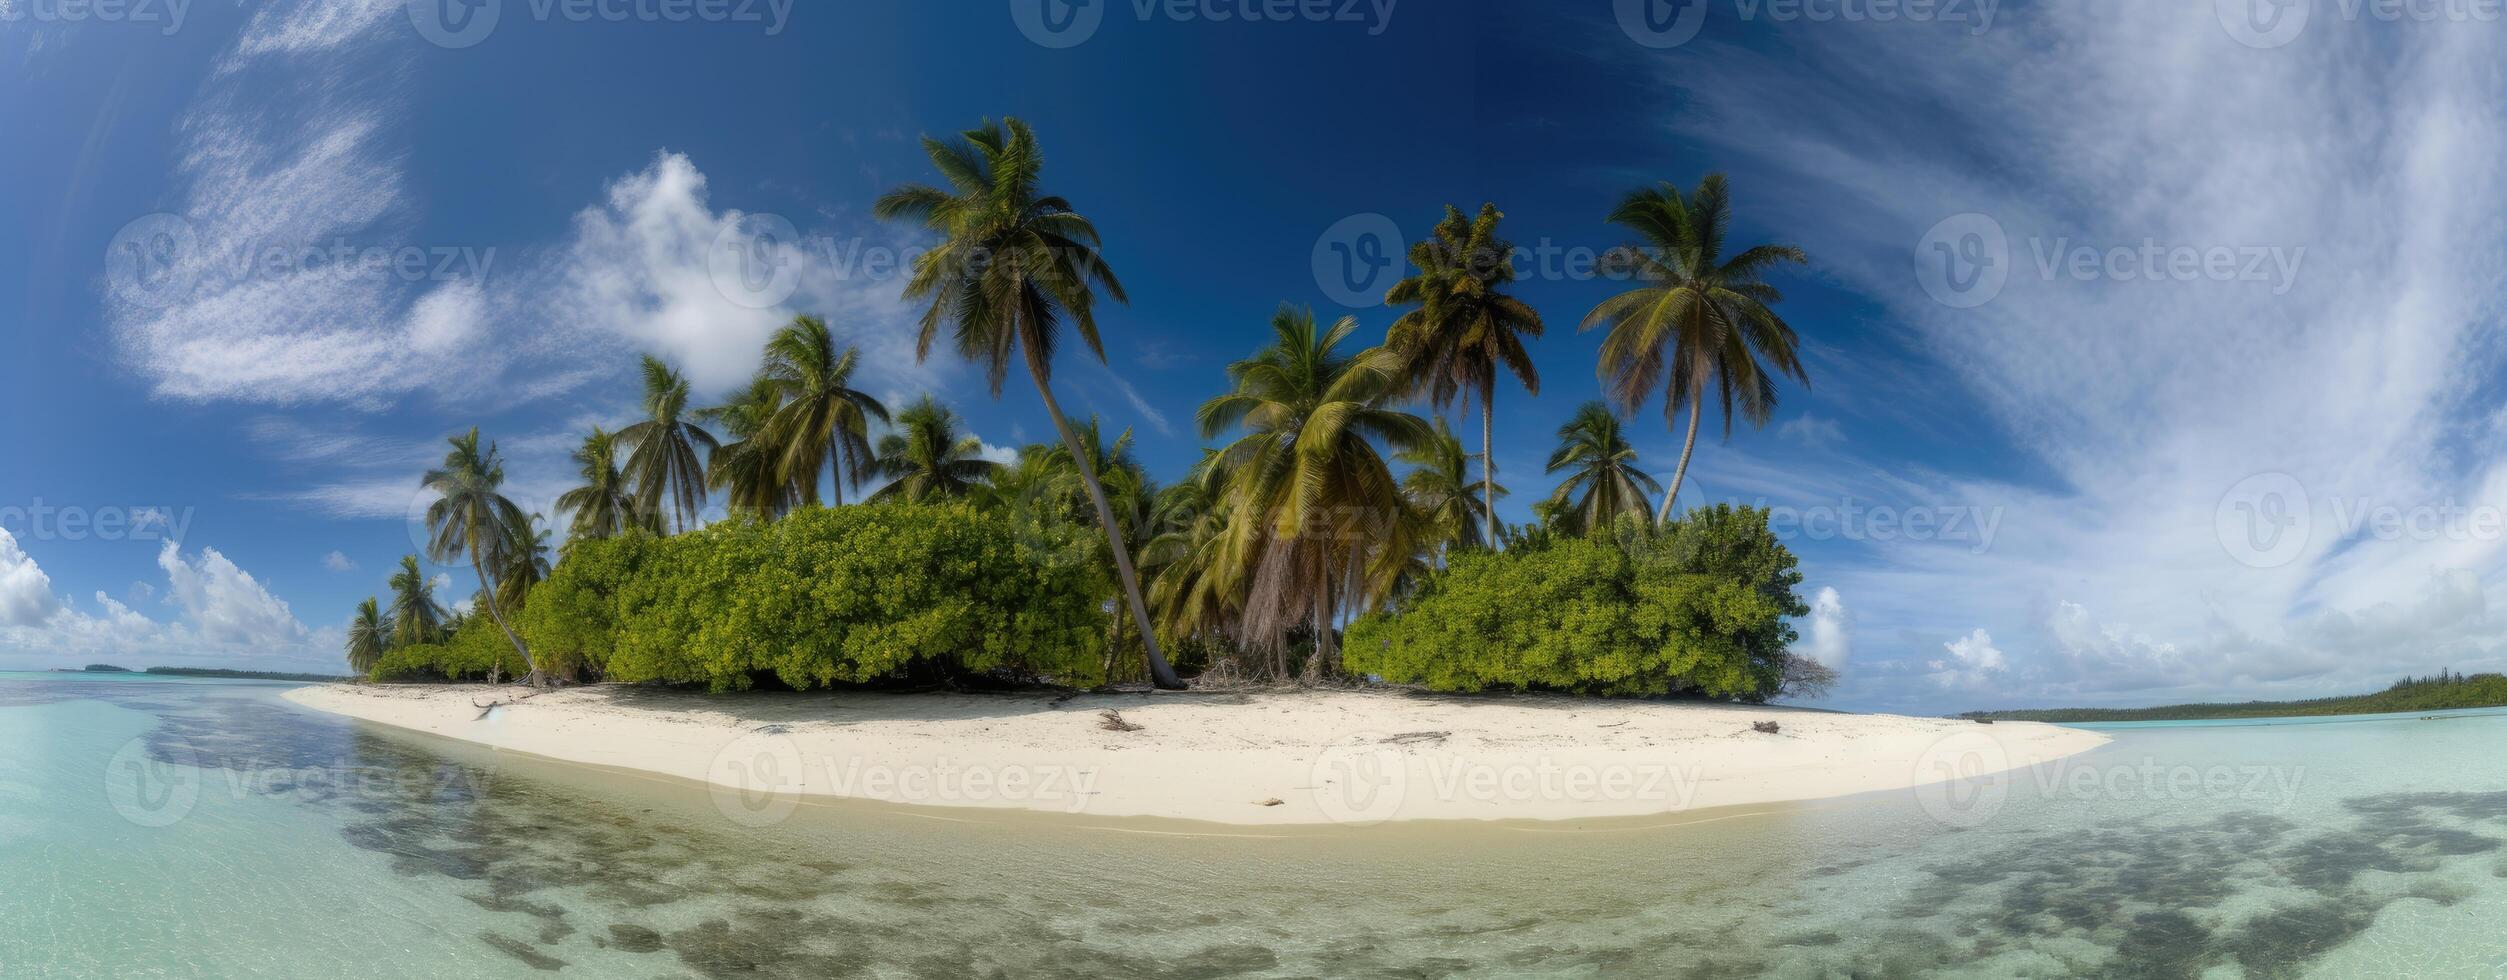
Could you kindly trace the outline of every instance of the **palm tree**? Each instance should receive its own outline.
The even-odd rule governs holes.
[[[983,446],[979,438],[963,432],[958,415],[926,395],[895,416],[895,430],[881,438],[869,471],[891,481],[868,498],[873,502],[892,500],[921,501],[931,497],[965,497],[981,487],[998,465],[982,457]]]
[[[732,441],[716,446],[708,456],[706,475],[709,487],[726,492],[727,506],[768,519],[781,516],[803,499],[802,482],[808,478],[811,496],[815,496],[814,476],[787,476],[780,466],[786,452],[771,424],[783,405],[783,389],[762,373],[724,405],[697,411],[697,418],[722,427]]]
[[[1506,488],[1470,480],[1466,469],[1472,454],[1468,454],[1442,416],[1437,417],[1430,437],[1416,446],[1395,454],[1395,460],[1415,467],[1402,478],[1402,489],[1412,506],[1431,529],[1429,536],[1439,547],[1485,547],[1497,539],[1483,536],[1490,509],[1487,494],[1503,498]]]
[[[358,607],[349,627],[346,643],[346,656],[353,673],[362,677],[370,673],[391,646],[394,627],[392,619],[381,611],[376,598],[368,597]]]
[[[1241,426],[1244,434],[1222,449],[1217,464],[1229,472],[1228,505],[1236,511],[1237,555],[1260,555],[1245,602],[1244,631],[1277,651],[1289,624],[1303,613],[1317,640],[1306,675],[1311,680],[1334,668],[1332,625],[1336,599],[1361,599],[1387,591],[1415,553],[1406,540],[1413,529],[1401,492],[1375,440],[1399,450],[1415,447],[1434,434],[1424,419],[1385,406],[1398,392],[1403,359],[1387,347],[1370,348],[1350,357],[1336,350],[1358,327],[1354,318],[1343,318],[1328,330],[1319,330],[1310,311],[1283,306],[1273,318],[1274,344],[1227,368],[1235,390],[1202,404],[1196,416],[1204,439]]]
[[[776,386],[785,401],[770,423],[782,453],[776,465],[784,478],[800,487],[804,504],[819,504],[816,473],[831,469],[834,503],[842,506],[846,481],[860,483],[871,456],[867,420],[889,421],[887,409],[871,395],[849,387],[860,356],[857,348],[838,349],[824,320],[802,315],[776,333],[766,345],[763,376]]]
[[[1667,521],[1688,467],[1710,387],[1719,402],[1727,438],[1736,411],[1755,427],[1764,426],[1776,404],[1775,373],[1807,384],[1793,329],[1770,308],[1782,295],[1762,275],[1780,263],[1805,264],[1807,255],[1796,246],[1756,245],[1725,261],[1721,254],[1730,214],[1723,175],[1709,173],[1687,199],[1669,182],[1629,193],[1608,219],[1636,233],[1638,243],[1612,250],[1604,268],[1634,276],[1641,284],[1604,301],[1588,314],[1580,329],[1608,326],[1596,370],[1619,409],[1633,415],[1661,384],[1668,424],[1684,406],[1689,413],[1682,451],[1657,520]]]
[[[394,598],[386,620],[391,624],[391,645],[393,649],[436,642],[444,634],[447,611],[434,597],[434,583],[421,569],[416,555],[405,555],[388,583]]]
[[[439,495],[426,514],[429,557],[438,562],[449,562],[466,555],[481,585],[481,598],[490,616],[530,669],[529,684],[542,687],[544,678],[526,645],[505,619],[497,597],[497,579],[490,570],[508,568],[516,552],[529,550],[529,545],[516,539],[516,529],[530,527],[529,518],[500,491],[504,478],[501,459],[493,443],[481,450],[479,430],[475,427],[465,434],[448,439],[451,448],[440,467],[425,474],[421,485]]]
[[[1619,420],[1602,401],[1587,402],[1557,431],[1561,444],[1548,460],[1546,473],[1569,473],[1550,498],[1563,533],[1605,534],[1620,514],[1647,515],[1650,492],[1659,492],[1661,485],[1637,465],[1637,452],[1624,438]]]
[[[513,546],[501,570],[497,594],[499,602],[507,609],[521,609],[531,589],[548,577],[551,572],[549,540],[551,534],[543,525],[543,515],[533,513],[526,516],[523,525],[509,529]]]
[[[1513,374],[1529,395],[1538,395],[1540,378],[1525,349],[1524,338],[1539,338],[1544,328],[1537,311],[1502,290],[1517,277],[1512,262],[1513,245],[1496,236],[1501,213],[1491,204],[1485,204],[1474,219],[1449,204],[1431,239],[1413,245],[1409,259],[1420,271],[1396,284],[1385,297],[1388,305],[1420,304],[1400,317],[1390,329],[1387,345],[1402,353],[1406,385],[1441,410],[1460,400],[1477,399],[1482,417],[1483,501],[1497,496],[1493,447],[1493,403],[1500,370]],[[1485,541],[1497,540],[1494,509],[1484,508]]]
[[[693,526],[706,500],[705,471],[697,451],[700,446],[709,454],[718,447],[713,436],[687,419],[691,415],[690,386],[684,375],[651,355],[641,357],[645,418],[621,430],[617,437],[631,449],[626,468],[640,510],[658,515],[664,512],[665,497],[674,532]]]
[[[583,484],[560,495],[554,502],[559,510],[572,513],[568,541],[605,539],[625,533],[632,528],[655,529],[657,515],[639,509],[626,476],[618,469],[616,436],[596,426],[572,457],[579,466]]]
[[[997,399],[1013,360],[1022,360],[1063,442],[1076,457],[1081,454],[1075,432],[1053,396],[1050,380],[1053,357],[1066,321],[1101,362],[1104,354],[1093,313],[1097,289],[1118,302],[1127,302],[1122,286],[1101,255],[1098,231],[1062,197],[1038,193],[1042,157],[1031,129],[1015,117],[997,125],[989,120],[953,141],[925,137],[924,152],[949,185],[946,189],[911,183],[884,194],[873,207],[879,219],[912,221],[939,235],[941,244],[917,258],[903,295],[929,303],[921,321],[917,357],[926,357],[945,321],[959,355],[982,365]],[[1157,686],[1172,690],[1183,686],[1159,650],[1131,557],[1096,473],[1083,466],[1081,474],[1106,535]]]

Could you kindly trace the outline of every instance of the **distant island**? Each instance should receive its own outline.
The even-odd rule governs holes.
[[[93,673],[134,673],[130,670],[119,666],[103,664],[92,664],[84,667],[78,672]]]
[[[1957,717],[1986,721],[2031,721],[2056,723],[2230,719],[2388,713],[2507,706],[2507,676],[2495,673],[2469,675],[2443,672],[2428,678],[2407,678],[2381,692],[2300,701],[2184,704],[2131,709],[2071,708],[1965,712]]]
[[[327,683],[354,680],[348,677],[336,675],[197,668],[151,667],[144,672],[150,675],[163,676],[284,681],[314,683]]]

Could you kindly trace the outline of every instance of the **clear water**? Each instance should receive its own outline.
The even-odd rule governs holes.
[[[2507,967],[2507,718],[2497,713],[2288,726],[2174,726],[2116,730],[2113,745],[1960,800],[1908,793],[1593,826],[1382,827],[1280,835],[1193,836],[1166,825],[843,806],[807,807],[779,827],[741,828],[686,785],[516,758],[312,714],[275,699],[280,686],[0,674],[0,976],[489,977],[1150,976],[2298,976],[2499,976]]]

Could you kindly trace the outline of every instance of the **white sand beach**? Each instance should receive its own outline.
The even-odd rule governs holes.
[[[568,762],[639,770],[714,784],[729,804],[768,816],[808,795],[938,806],[1010,807],[1107,817],[1158,817],[1243,825],[1370,824],[1393,820],[1567,820],[1655,815],[1702,808],[1814,799],[1936,783],[1950,775],[2029,766],[2096,748],[2109,739],[2099,733],[2032,723],[1999,724],[1742,705],[1600,701],[1544,696],[1453,697],[1378,691],[1053,695],[752,693],[729,697],[612,687],[560,689],[484,712],[480,706],[524,693],[518,688],[326,686],[290,690],[288,700],[316,710]],[[1107,710],[1136,730],[1107,728]],[[1773,734],[1753,730],[1757,722],[1778,723]]]

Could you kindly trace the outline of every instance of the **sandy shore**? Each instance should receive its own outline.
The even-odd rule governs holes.
[[[2094,732],[2028,723],[1998,724],[1731,705],[1606,702],[1550,697],[1455,698],[1383,692],[1041,696],[834,694],[747,694],[728,697],[607,687],[566,689],[482,713],[481,704],[513,696],[517,688],[329,686],[297,688],[284,696],[308,708],[559,760],[652,772],[714,784],[719,806],[768,822],[809,794],[924,805],[1010,807],[1102,816],[1150,816],[1236,824],[1369,824],[1393,819],[1560,820],[1653,815],[1700,808],[1812,799],[1938,783],[1949,774],[2024,767],[2085,751],[2108,741]],[[1108,729],[1106,710],[1137,729]],[[1774,735],[1752,730],[1762,720],[1779,723]]]

